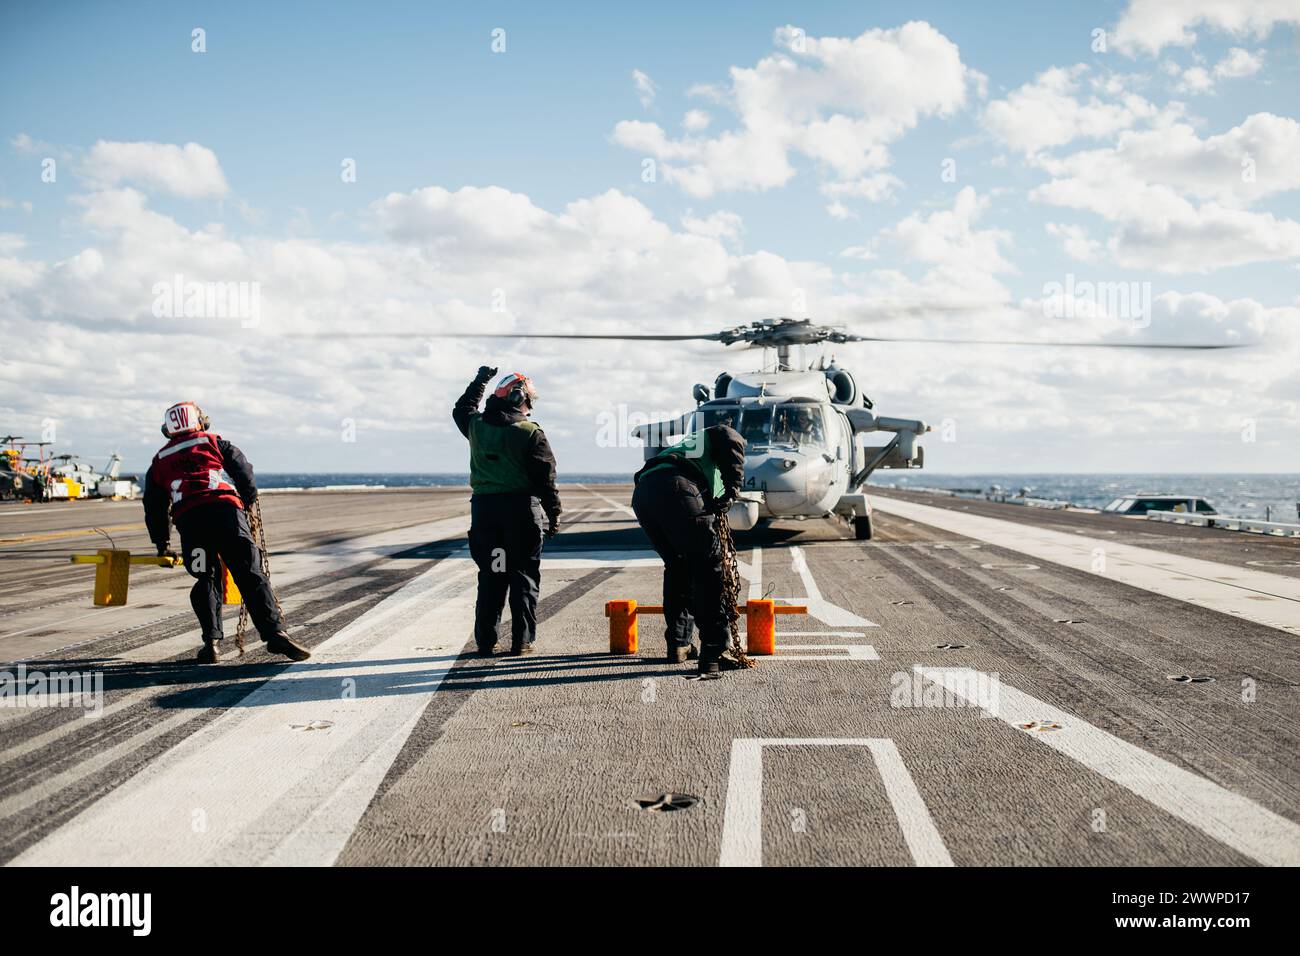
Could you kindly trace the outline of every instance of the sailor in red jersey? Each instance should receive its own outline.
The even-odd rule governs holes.
[[[222,635],[223,584],[218,559],[228,568],[267,650],[299,661],[309,658],[310,652],[287,636],[271,587],[261,565],[261,556],[244,510],[258,499],[253,470],[239,448],[209,430],[210,420],[194,402],[182,402],[168,408],[162,430],[169,442],[156,454],[144,481],[143,499],[148,532],[160,556],[168,553],[170,538],[169,511],[180,535],[182,555],[187,571],[197,579],[189,597],[202,630],[203,645],[196,658],[201,663],[214,663],[219,659]]]

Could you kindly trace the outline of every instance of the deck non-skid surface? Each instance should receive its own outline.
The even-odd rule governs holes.
[[[1231,614],[1118,572],[1156,553],[1256,575],[1247,584],[1285,606],[1294,577],[1228,557],[1219,538],[1123,539],[1099,570],[1086,540],[1071,550],[1050,534],[1115,538],[1113,522],[1071,528],[1007,506],[971,515],[905,496],[878,499],[875,540],[860,543],[834,521],[781,522],[738,538],[749,594],[809,605],[809,616],[778,618],[778,656],[718,680],[693,680],[691,666],[664,664],[661,620],[642,621],[639,657],[610,657],[603,603],[613,597],[658,602],[661,569],[628,514],[628,486],[566,487],[566,530],[547,547],[537,653],[483,661],[467,653],[476,573],[464,549],[465,491],[267,496],[265,507],[276,581],[294,634],[315,649],[312,660],[291,666],[256,650],[208,668],[188,663],[197,643],[183,572],[136,569],[126,608],[90,607],[90,570],[59,563],[56,553],[97,548],[101,526],[123,547],[145,548],[137,502],[7,511],[0,521],[0,657],[37,669],[103,673],[102,711],[90,718],[77,708],[0,708],[0,861],[12,864],[164,863],[777,865],[1300,864],[1296,635],[1258,612]],[[1300,559],[1300,546],[1268,541],[1267,561]],[[1187,564],[1162,569],[1156,559],[1143,575],[1187,578]]]

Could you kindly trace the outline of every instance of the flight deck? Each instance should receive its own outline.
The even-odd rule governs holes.
[[[807,606],[808,614],[778,617],[776,654],[713,681],[663,660],[662,619],[643,619],[637,655],[610,655],[606,601],[660,602],[661,568],[629,510],[630,485],[564,485],[565,524],[544,554],[537,652],[527,657],[476,658],[471,633],[476,574],[466,548],[467,488],[271,493],[262,497],[273,578],[293,637],[314,651],[302,664],[233,649],[236,608],[229,608],[222,662],[204,667],[191,661],[199,643],[183,569],[133,567],[125,606],[92,606],[93,569],[67,560],[108,546],[151,554],[139,501],[0,507],[0,672],[85,675],[100,692],[88,706],[0,706],[0,861],[8,865],[233,864],[380,865],[1295,865],[1300,863],[1300,541],[870,488],[875,536],[862,542],[842,520],[779,520],[736,536],[747,597]]]

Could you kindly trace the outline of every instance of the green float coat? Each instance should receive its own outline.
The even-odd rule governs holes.
[[[725,486],[719,469],[710,454],[708,432],[700,431],[689,435],[680,442],[663,450],[651,460],[652,464],[641,472],[642,477],[652,472],[667,468],[676,468],[678,462],[687,464],[703,478],[705,487],[710,488],[712,499],[721,499],[725,494]]]
[[[527,449],[533,434],[539,426],[530,421],[522,421],[503,426],[496,426],[485,423],[477,412],[471,418],[469,431],[470,453],[470,483],[474,494],[495,494],[528,492],[533,489],[524,466]]]

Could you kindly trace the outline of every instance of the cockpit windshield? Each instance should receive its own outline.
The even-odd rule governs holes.
[[[747,447],[768,443],[771,429],[772,411],[770,406],[757,407],[753,406],[744,409],[740,425],[738,430],[745,441]]]
[[[692,430],[702,430],[720,424],[724,424],[737,429],[737,420],[741,412],[737,405],[717,407],[704,407],[697,410],[694,415]]]
[[[791,403],[776,406],[773,410],[772,424],[770,441],[774,444],[795,445],[806,445],[820,447],[826,447],[826,431],[821,407],[814,404],[799,404]]]
[[[747,447],[776,444],[790,446],[826,447],[826,428],[823,410],[819,405],[810,403],[783,403],[774,405],[702,407],[695,412],[692,424],[694,429],[702,429],[718,424],[726,424],[736,429],[745,440]]]

